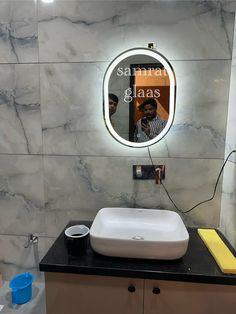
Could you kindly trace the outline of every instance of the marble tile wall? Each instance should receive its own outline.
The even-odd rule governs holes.
[[[0,84],[1,88],[0,93],[0,153],[21,154],[42,154],[42,135],[39,86],[39,66],[35,64],[0,64]]]
[[[231,155],[231,156],[225,168],[222,189],[221,214],[220,225],[221,230],[229,240],[236,250],[236,179],[236,153]],[[235,105],[236,99],[236,92],[235,88],[236,80],[236,29],[235,27],[234,37],[234,41],[231,73],[230,92],[229,97],[228,116],[226,137],[226,141],[225,158],[232,150],[236,150],[236,140],[235,136],[236,132],[236,109]]]
[[[112,138],[104,125],[102,107],[102,79],[107,66],[116,55],[126,49],[139,46],[146,47],[148,42],[156,42],[159,51],[169,58],[176,72],[177,86],[176,115],[172,129],[164,139],[150,148],[154,161],[166,165],[166,186],[181,210],[186,210],[210,196],[224,157],[232,51],[235,2],[230,1],[84,1],[58,0],[52,3],[45,3],[40,0],[0,0],[0,244],[0,269],[6,278],[25,268],[37,271],[33,254],[25,249],[23,244],[28,233],[38,234],[41,255],[70,219],[92,219],[100,208],[106,206],[130,206],[174,209],[162,187],[150,182],[133,182],[132,177],[132,164],[150,164],[147,149],[134,149],[123,146]],[[187,225],[218,226],[220,218],[221,183],[214,201],[205,204],[183,217]]]

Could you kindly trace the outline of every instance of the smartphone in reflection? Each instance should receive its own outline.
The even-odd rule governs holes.
[[[144,124],[146,126],[148,123],[148,121],[146,117],[142,117],[144,118],[141,118],[141,129],[143,130],[144,129],[143,126]]]

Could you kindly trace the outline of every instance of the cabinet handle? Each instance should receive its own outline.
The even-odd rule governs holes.
[[[128,291],[132,293],[136,291],[136,288],[132,285],[131,285],[128,287]]]
[[[155,294],[160,294],[160,288],[156,287],[154,287],[152,291],[154,295]]]

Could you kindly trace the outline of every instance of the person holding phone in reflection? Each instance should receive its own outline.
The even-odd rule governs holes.
[[[134,137],[134,141],[137,142],[145,142],[150,140],[154,138],[159,134],[161,133],[165,126],[167,121],[165,120],[160,119],[157,115],[157,103],[155,99],[153,98],[148,98],[139,106],[139,110],[142,114],[142,118],[138,120],[135,128]]]
[[[114,94],[110,93],[108,94],[109,102],[109,116],[111,120],[111,116],[116,112],[118,103],[119,101],[118,97]]]

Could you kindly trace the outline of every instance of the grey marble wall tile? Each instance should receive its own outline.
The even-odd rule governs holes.
[[[226,155],[230,153],[230,151],[235,150],[236,148],[236,140],[235,136],[236,132],[236,109],[235,105],[236,97],[236,92],[235,88],[236,80],[236,64],[234,60],[233,59],[231,71],[230,88],[229,98],[228,111],[228,116],[226,128],[226,147],[225,145],[226,150],[225,151]],[[232,161],[236,162],[236,154],[235,154],[229,159]]]
[[[236,167],[235,163],[228,163],[226,166],[224,173],[223,187],[221,205],[221,211],[220,228],[221,230],[232,245],[236,250],[236,227],[235,223],[236,219],[236,185],[235,181],[236,171]]]
[[[222,0],[222,4],[223,8],[225,11],[234,12],[236,11],[236,1],[234,0]]]
[[[6,22],[6,23],[14,21],[17,22],[21,22],[25,20],[34,21],[36,21],[37,11],[37,7],[35,3],[37,1],[33,0],[18,0],[20,1],[12,0],[1,0],[0,3],[0,18],[1,22]]]
[[[223,161],[224,160],[210,159],[186,159],[182,158],[178,159],[173,158],[165,160],[167,179],[163,182],[178,208],[182,211],[187,211],[199,203],[207,200],[212,197],[215,186]],[[186,225],[198,227],[200,226],[209,227],[219,227],[222,182],[222,178],[221,178],[218,185],[214,199],[212,201],[204,203],[194,209],[188,213],[181,215]],[[161,191],[162,208],[169,208],[174,209],[167,195],[163,188]]]
[[[27,271],[32,273],[34,277],[34,281],[44,281],[43,273],[38,270],[39,262],[44,256],[55,240],[55,238],[39,237],[38,240],[38,244],[32,245],[25,247],[27,242],[27,237],[23,236],[5,235],[0,235],[0,245],[1,249],[0,254],[0,267],[3,278],[4,281],[9,280],[13,276],[19,273]]]
[[[134,181],[132,177],[132,165],[137,164],[150,164],[150,159],[108,157],[81,157],[49,156],[44,158],[45,176],[45,191],[47,236],[57,236],[69,221],[73,219],[93,219],[97,211],[104,207],[136,207],[155,208],[174,209],[172,204],[164,192],[163,188],[152,181]],[[222,161],[218,160],[172,159],[154,159],[154,162],[166,165],[166,176],[165,185],[175,200],[182,210],[186,210],[193,206],[197,203],[208,198],[213,191],[214,186]],[[221,186],[219,186],[216,197],[213,202],[204,204],[189,214],[184,215],[184,219],[188,225],[202,225],[217,226],[219,222],[220,202],[220,192]]]
[[[105,66],[101,64],[68,64],[46,65],[41,65],[41,84],[42,118],[44,149],[44,153],[51,153],[75,154],[84,149],[80,143],[80,139],[90,133],[95,134],[100,128],[104,129],[102,110],[102,78],[105,70]],[[90,142],[86,143],[89,147]]]
[[[171,60],[202,59],[231,59],[234,13],[228,12],[222,9],[220,2],[184,2],[151,2],[129,1],[123,2],[117,1],[113,2],[107,1],[96,2],[60,1],[51,4],[39,3],[39,55],[40,61],[60,61],[64,62],[79,61],[107,61],[112,59],[123,50],[139,46],[146,47],[148,42],[157,42],[158,50]]]
[[[0,145],[0,153],[15,153],[36,154],[42,152],[42,139],[41,118],[39,92],[39,69],[38,65],[25,65],[0,65]]]
[[[107,64],[93,63],[78,63],[74,64],[59,64],[41,65],[41,88],[42,116],[44,147],[44,152],[48,154],[83,155],[100,155],[147,156],[147,149],[132,149],[116,142],[108,132],[104,125],[102,107],[102,79]],[[212,157],[222,158],[224,153],[228,95],[230,72],[230,61],[180,61],[172,62],[177,78],[177,90],[176,113],[173,126],[165,138],[160,142],[152,147],[152,153],[157,157],[167,156],[172,157]]]
[[[38,44],[37,23],[36,1],[1,1],[0,4],[0,63],[11,63],[38,62]]]
[[[37,156],[0,155],[0,234],[27,234],[32,233],[43,234],[45,230],[44,192],[43,189],[43,180],[42,157]]]

